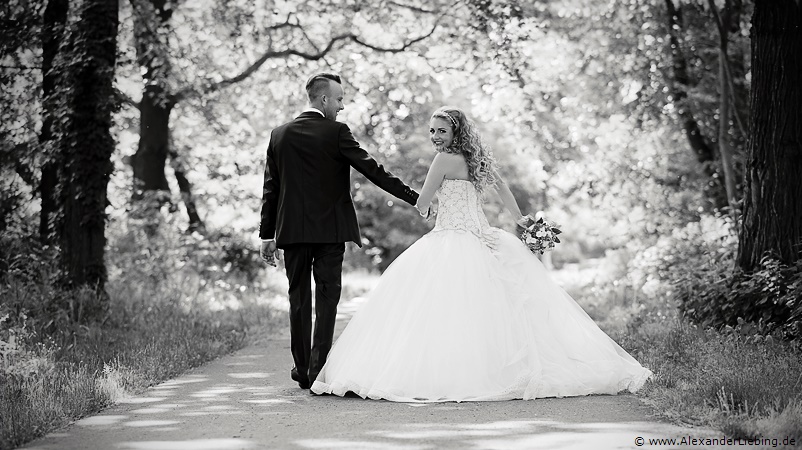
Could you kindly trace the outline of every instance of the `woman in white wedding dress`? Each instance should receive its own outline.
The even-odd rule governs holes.
[[[436,192],[439,207],[434,228],[405,251],[388,268],[368,296],[369,300],[357,311],[332,348],[327,361],[311,388],[313,393],[343,395],[350,391],[364,398],[410,402],[479,401],[608,394],[638,390],[652,374],[607,336],[569,295],[552,280],[542,264],[515,235],[489,226],[482,209],[482,191],[494,186],[509,212],[519,219],[522,215],[507,185],[498,174],[488,148],[482,143],[474,124],[459,109],[446,107],[435,111],[430,122],[430,135],[437,153],[427,175],[416,208],[427,213]]]

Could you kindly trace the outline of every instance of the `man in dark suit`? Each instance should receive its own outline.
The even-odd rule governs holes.
[[[341,291],[341,279],[345,242],[350,241],[361,246],[360,231],[350,191],[350,167],[354,168],[383,190],[412,205],[416,203],[418,194],[375,161],[356,141],[347,125],[336,121],[337,114],[343,109],[343,90],[339,75],[321,73],[310,78],[306,85],[310,107],[295,119],[273,130],[267,150],[260,229],[262,259],[275,266],[279,248],[283,250],[289,286],[291,349],[295,365],[290,376],[304,389],[309,388],[324,364],[332,344],[337,306]],[[315,277],[315,327],[312,331],[312,307],[311,276]]]

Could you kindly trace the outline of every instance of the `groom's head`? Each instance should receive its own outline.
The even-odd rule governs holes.
[[[343,103],[343,98],[344,94],[339,75],[328,73],[319,73],[309,78],[306,84],[306,89],[310,105],[318,109],[323,112],[325,117],[335,121],[338,112],[344,108]]]

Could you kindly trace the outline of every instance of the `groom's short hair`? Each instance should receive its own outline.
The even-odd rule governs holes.
[[[339,75],[328,73],[318,73],[318,74],[311,76],[306,83],[306,89],[309,100],[312,101],[324,93],[324,91],[328,88],[329,80],[334,81],[341,85],[341,79]]]

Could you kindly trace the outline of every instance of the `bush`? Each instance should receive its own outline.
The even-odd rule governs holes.
[[[60,290],[55,282],[56,269],[48,249],[38,246],[37,239],[6,235],[0,238],[0,262],[6,269],[0,279],[0,414],[3,420],[0,436],[0,448],[15,447],[74,420],[107,406],[122,395],[134,393],[242,346],[248,337],[276,331],[284,325],[284,316],[276,314],[265,300],[281,295],[258,270],[243,240],[217,231],[211,239],[179,233],[169,220],[147,230],[136,220],[112,220],[108,229],[107,265],[109,273],[105,296],[101,299],[91,288],[69,292]],[[106,303],[105,315],[94,320],[81,320],[82,305]]]
[[[630,263],[629,281],[647,298],[663,296],[677,305],[681,313],[698,325],[720,329],[731,327],[746,335],[762,335],[773,334],[780,339],[793,340],[802,337],[802,261],[789,266],[770,256],[764,257],[758,269],[748,275],[737,270],[735,260],[738,242],[734,223],[727,217],[703,216],[701,220],[677,229],[669,236],[661,237],[654,245],[639,252]]]
[[[799,375],[802,371],[802,349],[794,344],[767,337],[745,336],[733,330],[721,332],[700,327],[681,317],[670,318],[643,317],[631,323],[620,343],[644,365],[654,372],[655,376],[642,393],[665,416],[679,422],[697,425],[713,425],[734,438],[793,436],[792,424],[802,422],[802,410],[798,407],[802,399],[802,387],[799,383]]]

